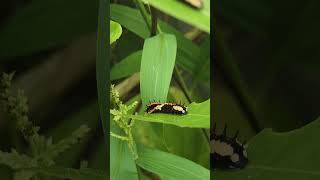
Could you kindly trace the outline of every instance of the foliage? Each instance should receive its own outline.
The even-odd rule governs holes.
[[[122,30],[121,26],[117,23],[113,21],[110,21],[110,44],[112,44],[114,42],[121,36]]]
[[[14,73],[8,74],[4,73],[1,82],[1,99],[4,106],[9,115],[11,120],[17,123],[17,130],[22,134],[25,139],[30,145],[31,153],[19,154],[13,147],[11,152],[6,152],[0,151],[0,164],[4,164],[12,168],[15,172],[15,178],[20,179],[17,177],[24,178],[39,178],[38,172],[38,168],[42,168],[49,167],[53,166],[55,163],[54,159],[62,153],[80,141],[87,133],[90,129],[85,125],[83,125],[73,132],[70,137],[66,137],[62,139],[57,143],[53,143],[52,138],[47,138],[42,135],[38,134],[39,127],[34,126],[28,118],[27,113],[28,113],[27,98],[20,89],[16,95],[12,91],[11,82],[13,78]],[[61,177],[68,178],[66,175]],[[60,169],[63,171],[68,171],[64,169]],[[56,173],[52,173],[53,175],[57,175]]]
[[[167,7],[165,11],[162,7],[170,6],[171,1],[156,2],[146,1],[143,5],[141,0],[135,0],[134,4],[118,1],[110,6],[111,20],[121,25],[123,29],[121,36],[112,44],[111,55],[111,83],[116,85],[112,87],[111,94],[110,127],[111,132],[110,145],[110,167],[111,179],[156,179],[160,177],[164,179],[183,179],[188,177],[192,179],[209,179],[209,141],[207,133],[210,126],[210,110],[209,87],[210,44],[202,40],[209,37],[209,28],[208,24],[210,16],[205,12],[209,12],[207,1],[203,10],[196,10],[181,2],[171,6],[181,8],[173,17],[181,17],[182,13],[189,12],[194,15],[191,23],[183,18],[179,21],[169,18],[165,20],[161,19],[162,16],[172,15],[173,9]],[[188,114],[181,116],[169,114],[144,114],[145,106],[152,101],[185,103],[188,107]],[[137,152],[137,157],[132,151],[131,141]],[[183,30],[190,31],[191,36],[184,34]],[[183,28],[173,25],[176,23],[181,23]],[[205,17],[201,21],[195,22],[201,17]],[[155,35],[151,36],[151,31],[156,31]],[[198,29],[205,30],[192,33]],[[108,71],[100,71],[102,75]],[[199,38],[199,42],[196,42],[195,38]],[[131,8],[133,4],[137,8]],[[185,147],[182,151],[181,147]]]
[[[184,116],[174,116],[167,114],[138,115],[134,115],[128,116],[133,119],[151,122],[157,122],[167,124],[172,124],[180,127],[199,128],[205,128],[209,129],[210,127],[210,100],[200,103],[193,103],[188,106],[188,115]]]
[[[136,101],[131,104],[132,105],[127,106],[122,103],[119,98],[119,94],[114,88],[114,86],[111,86],[111,100],[114,100],[115,106],[118,109],[111,109],[110,112],[113,116],[113,120],[118,126],[125,134],[125,136],[119,135],[113,132],[110,133],[110,135],[121,140],[127,141],[128,142],[128,146],[134,157],[134,159],[137,159],[138,157],[137,153],[135,149],[135,145],[133,139],[133,137],[131,131],[131,127],[133,126],[134,122],[133,120],[127,118],[128,111],[129,111],[136,106],[138,102]]]
[[[141,157],[137,160],[137,164],[141,167],[152,172],[159,174],[162,179],[174,179],[205,180],[209,180],[210,176],[209,170],[191,161],[172,154],[151,149],[143,148],[141,151]]]
[[[98,171],[91,169],[94,173],[77,170],[81,161],[85,159],[88,163],[88,167],[105,171],[109,165],[106,161],[108,160],[107,144],[102,135],[110,133],[102,130],[105,126],[106,120],[100,121],[99,115],[105,118],[104,114],[99,114],[99,109],[97,97],[96,71],[94,67],[96,58],[101,57],[96,53],[100,45],[95,41],[107,35],[106,30],[97,35],[98,10],[104,8],[109,11],[109,6],[99,6],[99,1],[76,0],[66,1],[62,0],[24,1],[16,4],[9,0],[1,2],[0,35],[0,73],[16,71],[11,90],[23,105],[23,97],[28,96],[28,105],[25,109],[14,105],[11,110],[11,115],[0,110],[0,150],[5,153],[14,152],[9,149],[14,149],[20,156],[25,155],[33,158],[33,153],[39,148],[33,149],[32,146],[39,146],[39,144],[33,145],[26,138],[38,131],[39,136],[35,141],[43,144],[40,152],[45,151],[38,160],[50,164],[54,162],[56,167],[44,167],[40,171],[38,166],[31,171],[41,173],[41,179],[59,180],[70,177],[72,173],[86,174],[84,179],[98,179],[94,174],[107,175]],[[17,171],[0,164],[0,179],[13,179],[13,174]],[[30,176],[30,171],[14,175],[18,180]],[[109,26],[109,20],[106,12],[103,17],[105,30]],[[103,46],[109,46],[109,38],[103,42]],[[86,135],[76,141],[78,133]],[[97,67],[106,68],[99,63],[97,59]],[[85,133],[76,130],[83,131],[88,128],[92,130]],[[18,88],[24,90],[20,92],[13,92]],[[103,95],[108,94],[109,90],[105,90]],[[59,171],[62,175],[52,174]],[[101,54],[105,57],[109,57],[108,54]],[[81,127],[84,123],[88,127]],[[81,176],[74,176],[75,180]],[[16,100],[10,101],[13,105]],[[70,148],[64,145],[70,144]],[[22,120],[17,121],[11,118]]]
[[[320,178],[319,170],[320,168],[319,163],[320,157],[316,155],[318,151],[319,153],[320,147],[318,143],[309,143],[312,142],[317,142],[319,137],[320,117],[313,122],[302,128],[284,133],[278,133],[274,132],[270,129],[265,129],[251,140],[249,144],[248,151],[250,163],[245,169],[237,172],[222,172],[224,171],[213,172],[214,177],[220,179],[245,179],[248,177],[261,180],[268,179],[303,179],[312,180]]]
[[[319,149],[314,142],[318,139],[319,115],[318,103],[320,86],[318,78],[319,74],[319,53],[317,49],[319,40],[318,32],[319,28],[314,18],[319,15],[318,7],[320,1],[312,1],[302,2],[296,0],[290,1],[290,8],[287,2],[246,0],[241,2],[235,0],[217,1],[214,29],[216,29],[216,63],[217,72],[214,78],[215,86],[214,95],[216,99],[213,109],[218,126],[217,131],[221,131],[226,122],[230,131],[240,130],[240,140],[249,140],[248,154],[250,162],[246,168],[235,172],[230,172],[218,170],[211,172],[215,178],[226,179],[318,179],[318,154],[314,153]]]

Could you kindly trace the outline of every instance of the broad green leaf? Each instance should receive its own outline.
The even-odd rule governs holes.
[[[104,180],[108,178],[108,176],[105,172],[98,170],[86,168],[80,169],[65,168],[59,167],[40,167],[36,168],[32,168],[31,170],[47,176],[56,177],[66,179],[86,180],[91,179],[100,180]]]
[[[7,20],[7,22],[0,31],[0,56],[2,57],[19,56],[26,55],[57,47],[69,42],[85,34],[96,31],[97,15],[98,4],[97,1],[79,0],[49,0],[41,1],[32,1],[27,5],[21,9],[13,16]]]
[[[145,148],[140,149],[139,159],[137,160],[137,164],[141,167],[147,170],[157,174],[163,179],[186,180],[210,180],[210,175],[209,170],[191,161],[181,157],[172,154],[157,150]]]
[[[148,1],[151,5],[172,16],[185,22],[195,26],[196,27],[208,33],[210,33],[210,0],[203,0],[203,8],[198,10],[189,6],[189,5],[185,4],[181,1],[171,0],[148,0]]]
[[[188,106],[188,114],[184,115],[159,114],[159,113],[155,114],[135,115],[130,115],[129,117],[133,119],[144,121],[152,122],[156,122],[160,123],[169,124],[175,125],[180,127],[201,128],[210,128],[210,100],[200,103],[193,103]]]
[[[200,55],[200,47],[195,44],[191,41],[185,38],[182,33],[176,30],[176,29],[161,21],[158,22],[163,32],[174,34],[176,37],[178,46],[177,55],[177,64],[179,65],[189,72],[193,73]],[[146,38],[150,35],[148,28],[143,19],[143,18],[138,10],[125,6],[116,4],[112,4],[110,8],[110,18],[118,22],[124,27],[128,29],[142,38]]]
[[[320,157],[319,153],[320,149],[319,139],[320,135],[320,117],[318,119],[304,127],[299,129],[284,133],[278,133],[274,132],[270,129],[266,129],[260,133],[250,141],[248,149],[249,164],[245,169],[233,172],[226,172],[220,171],[212,172],[214,177],[217,179],[231,180],[236,179],[251,179],[268,180],[272,179],[277,180],[289,179],[294,180],[311,180],[320,179]]]
[[[122,34],[122,30],[121,25],[116,22],[112,21],[110,21],[110,44],[111,44],[117,40],[121,35]]]
[[[173,35],[161,33],[153,37],[146,39],[144,45],[142,54],[140,76],[140,87],[142,100],[144,105],[151,101],[155,101],[166,102],[168,92],[175,63],[176,53],[177,46],[175,36]]]
[[[135,73],[140,71],[141,59],[142,55],[142,51],[136,51],[128,56],[117,64],[112,67],[110,74],[110,80],[114,80],[126,77],[131,75]]]

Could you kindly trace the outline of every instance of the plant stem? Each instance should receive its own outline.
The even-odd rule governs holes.
[[[176,75],[176,80],[178,84],[184,93],[189,103],[191,103],[192,102],[190,93],[182,76],[177,66],[175,66],[174,69],[174,71]],[[209,136],[204,128],[201,128],[202,131],[205,137],[208,142],[209,143],[210,143],[210,139]]]
[[[155,35],[156,34],[152,31],[158,31],[156,32],[160,33],[162,32],[158,24],[157,23],[157,14],[154,12],[157,10],[152,7],[150,9],[152,17],[152,19],[151,20],[150,16],[146,10],[142,1],[140,0],[134,0],[138,7],[140,12],[144,19],[148,27],[151,32],[151,36]]]
[[[134,0],[138,7],[140,12],[144,19],[149,29],[150,31],[151,29],[151,23],[149,15],[146,10],[142,1],[140,0]]]
[[[182,76],[177,66],[174,67],[174,72],[176,76],[175,75],[176,79],[176,80],[178,84],[184,93],[189,103],[193,102],[192,101],[191,98],[190,93]]]
[[[151,15],[152,19],[151,26],[151,36],[152,36],[156,35],[157,27],[157,9],[156,9],[153,7],[151,7]]]

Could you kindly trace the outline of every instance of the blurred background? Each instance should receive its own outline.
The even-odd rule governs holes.
[[[263,128],[271,127],[276,131],[288,131],[302,126],[314,120],[319,116],[320,84],[320,69],[319,34],[320,2],[316,0],[299,1],[253,0],[225,0],[217,2],[213,14],[216,27],[216,62],[214,66],[214,95],[215,99],[214,108],[214,119],[218,125],[218,131],[222,131],[222,128],[226,122],[230,128],[229,133],[233,133],[239,128],[242,140],[249,139]]]
[[[104,142],[97,100],[95,61],[96,51],[96,34],[98,15],[98,1],[84,0],[5,0],[0,2],[0,72],[16,72],[13,82],[13,89],[22,89],[28,98],[29,112],[29,119],[35,124],[41,127],[40,134],[53,137],[54,142],[68,136],[83,124],[87,125],[91,130],[80,143],[76,144],[56,158],[56,165],[64,167],[72,167],[79,168],[81,160],[88,160],[88,167],[100,169],[106,169],[109,164],[106,159],[107,150]],[[20,153],[28,152],[28,146],[18,134],[13,122],[10,121],[1,108],[0,117],[0,150],[8,152],[12,148],[16,148]],[[10,176],[11,171],[7,167],[0,165],[0,179]]]

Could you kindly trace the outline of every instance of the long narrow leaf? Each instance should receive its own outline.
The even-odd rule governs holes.
[[[210,180],[210,175],[209,170],[191,161],[175,155],[157,150],[154,150],[146,148],[141,148],[139,158],[136,163],[141,167],[147,170],[157,174],[163,179],[186,180]]]
[[[153,6],[170,15],[171,15],[176,18],[186,22],[197,27],[198,28],[208,33],[210,33],[210,0],[203,0],[203,5],[201,9],[196,9],[182,3],[182,1],[170,0],[148,0],[149,3]]]
[[[163,34],[163,33],[145,40],[142,55],[140,75],[141,84],[140,82],[141,94],[142,99],[144,106],[150,101],[159,101],[164,102],[166,101],[172,75],[175,62],[177,46],[175,36],[168,34]]]
[[[110,129],[106,126],[108,125],[107,121],[108,113],[108,108],[109,102],[107,93],[109,92],[109,65],[108,61],[109,57],[109,30],[108,7],[109,1],[105,0],[100,0],[99,7],[100,5],[99,14],[98,26],[97,47],[96,72],[97,80],[98,99],[100,111],[101,118],[104,132],[104,134],[107,133],[107,129]],[[105,136],[107,143],[109,140],[109,135]]]
[[[185,38],[183,34],[167,24],[159,20],[159,24],[163,32],[170,33],[175,35],[177,40],[177,44],[179,44],[177,54],[177,64],[179,65],[189,72],[193,73],[200,55],[200,47],[195,44],[191,41]],[[143,19],[143,18],[138,10],[126,6],[115,4],[110,5],[110,18],[118,22],[124,27],[128,29],[142,38],[147,38],[150,34],[148,28]]]
[[[135,163],[133,159],[133,155],[130,152],[126,141],[120,140],[113,137],[110,137],[110,155],[111,153],[110,160],[110,179],[115,180],[128,180],[126,179],[134,180],[138,180],[138,175]],[[115,131],[116,127],[113,127],[112,130]]]
[[[140,50],[131,54],[124,59],[120,62],[112,67],[110,74],[110,80],[114,80],[126,77],[131,75],[135,73],[140,71],[140,65],[141,63],[142,51]]]

